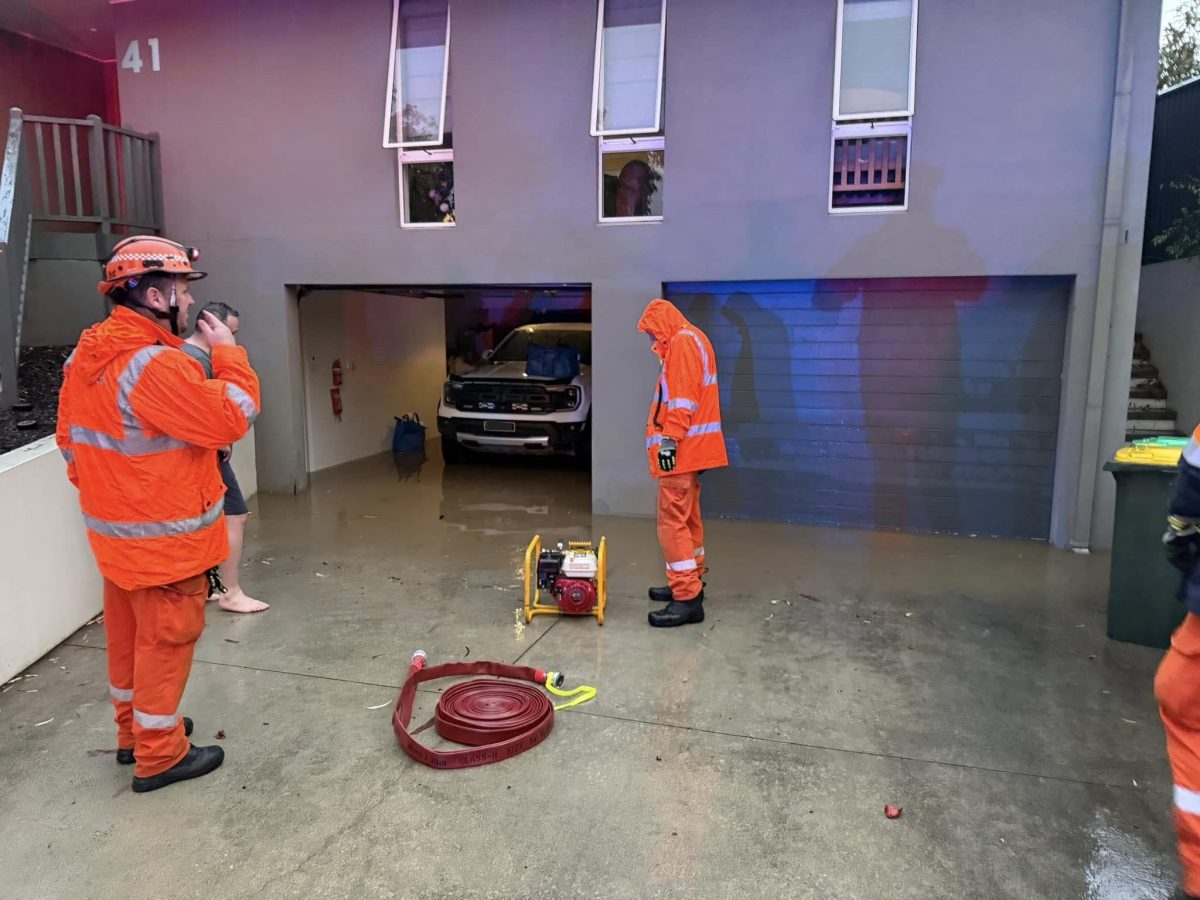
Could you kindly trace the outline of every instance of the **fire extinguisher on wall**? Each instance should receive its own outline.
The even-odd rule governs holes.
[[[340,359],[335,359],[332,364],[332,386],[330,391],[333,414],[340,420],[343,410],[340,389],[342,382],[342,371]]]

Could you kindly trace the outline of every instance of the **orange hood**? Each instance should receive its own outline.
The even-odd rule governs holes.
[[[96,383],[109,364],[121,354],[147,346],[161,344],[172,347],[179,347],[183,341],[149,320],[124,307],[116,306],[108,318],[84,331],[80,337],[71,364],[74,371],[85,383]]]
[[[665,356],[666,350],[672,338],[682,329],[692,327],[690,323],[674,305],[665,299],[655,298],[648,304],[638,323],[638,330],[654,338],[654,351],[661,358]]]

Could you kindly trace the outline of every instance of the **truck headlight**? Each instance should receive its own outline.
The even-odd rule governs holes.
[[[444,384],[443,391],[443,402],[447,407],[454,408],[456,404],[453,387],[449,382]]]

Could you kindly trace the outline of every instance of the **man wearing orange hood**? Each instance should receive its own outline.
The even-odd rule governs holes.
[[[205,276],[193,268],[197,252],[155,235],[121,240],[106,263],[98,291],[116,305],[108,319],[86,330],[65,367],[56,438],[79,498],[90,544],[104,580],[104,607],[110,695],[115,709],[119,764],[136,764],[132,790],[141,793],[212,772],[224,761],[221,746],[195,747],[187,739],[192,723],[179,714],[179,704],[190,673],[194,646],[203,629],[210,575],[229,554],[222,509],[223,483],[213,460],[215,451],[243,438],[260,410],[259,380],[228,327],[215,317],[203,317],[196,325],[212,348],[213,379],[205,379],[197,365],[179,349],[191,303],[190,282]]]
[[[646,443],[651,475],[658,480],[658,535],[666,562],[668,586],[649,590],[651,601],[668,603],[663,609],[648,613],[650,626],[671,627],[703,622],[705,551],[700,506],[700,473],[727,465],[727,455],[721,427],[715,354],[708,338],[665,299],[653,299],[637,324],[639,330],[648,335],[662,366],[646,427]]]

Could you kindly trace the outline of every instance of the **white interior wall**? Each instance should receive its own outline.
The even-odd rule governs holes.
[[[446,372],[444,300],[355,292],[320,291],[306,295],[300,303],[300,325],[305,374],[306,434],[309,472],[390,450],[395,416],[416,411],[428,428],[427,438],[436,437],[436,408]],[[340,420],[333,415],[330,396],[332,362],[341,359],[343,413]]]

